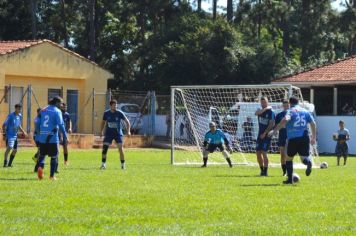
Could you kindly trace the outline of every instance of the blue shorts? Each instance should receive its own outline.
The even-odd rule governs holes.
[[[269,138],[262,139],[258,138],[256,144],[256,151],[262,151],[267,152],[269,150],[271,142],[271,139]]]
[[[107,146],[111,145],[113,140],[116,140],[114,141],[118,144],[122,144],[123,142],[123,136],[121,135],[115,136],[109,135],[111,136],[105,136],[103,142],[104,145],[109,145]]]
[[[16,137],[15,139],[13,138],[9,139],[6,139],[6,145],[7,147],[12,149],[17,150],[18,142]]]

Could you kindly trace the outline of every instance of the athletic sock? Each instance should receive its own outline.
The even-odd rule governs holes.
[[[102,164],[105,164],[106,162],[106,158],[102,158]]]
[[[57,158],[51,158],[50,167],[50,177],[54,177],[54,173],[55,173],[58,162],[57,163]]]
[[[7,160],[8,159],[4,160],[4,166],[2,167],[6,167],[8,162]]]
[[[286,173],[286,164],[281,164],[282,169],[283,173],[284,176]]]
[[[124,169],[125,167],[125,160],[120,160],[121,164],[121,168]]]
[[[204,166],[208,165],[207,164],[208,158],[206,157],[203,158]]]
[[[306,157],[303,161],[303,164],[308,165],[309,165],[311,161],[309,157],[307,159]]]
[[[55,173],[58,173],[58,167],[59,163],[57,162],[55,166]]]
[[[226,158],[226,160],[228,163],[231,168],[232,166],[231,159],[230,158]]]
[[[292,182],[293,170],[293,161],[286,161],[286,169],[289,183],[290,182]]]
[[[8,164],[8,166],[12,166],[12,163],[15,157],[15,155],[11,154],[10,157]]]
[[[67,162],[68,160],[68,154],[64,154],[64,161]]]
[[[264,176],[268,176],[268,167],[264,167],[263,170],[263,172]]]

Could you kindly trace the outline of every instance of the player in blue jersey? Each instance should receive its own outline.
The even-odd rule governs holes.
[[[12,164],[14,159],[17,152],[18,141],[17,139],[19,130],[27,137],[27,133],[23,130],[21,125],[22,121],[22,117],[21,113],[22,105],[20,104],[16,104],[15,107],[15,111],[9,114],[6,119],[2,126],[3,135],[6,141],[6,149],[4,157],[4,163],[3,167],[12,167]],[[8,156],[11,151],[9,162],[8,161]]]
[[[285,148],[287,137],[287,132],[285,127],[284,127],[279,130],[278,139],[278,145],[280,152],[281,167],[283,172],[283,176],[287,175],[286,174],[286,155]],[[285,116],[289,108],[289,104],[288,100],[283,100],[282,105],[283,111],[281,112],[276,115],[275,124],[278,125],[282,120]]]
[[[210,131],[209,131],[205,134],[203,146],[203,162],[204,164],[200,167],[207,167],[208,155],[210,153],[212,153],[218,148],[222,153],[228,163],[230,167],[232,167],[232,163],[230,157],[228,153],[225,149],[225,147],[230,151],[228,152],[232,153],[232,148],[231,150],[230,144],[228,140],[224,134],[222,130],[216,128],[216,124],[214,122],[210,122],[209,125]]]
[[[316,142],[316,125],[314,119],[310,113],[298,105],[298,99],[294,97],[290,97],[289,102],[291,107],[287,111],[286,115],[279,124],[275,127],[273,131],[270,131],[269,136],[273,135],[283,127],[286,126],[287,136],[287,154],[286,163],[287,175],[288,177],[286,181],[283,181],[284,184],[293,184],[293,160],[294,156],[298,153],[303,163],[303,164],[307,165],[306,176],[310,175],[312,171],[312,163],[310,155],[310,144],[314,145]],[[311,137],[309,137],[308,124],[310,124],[311,130]]]
[[[40,132],[38,136],[38,140],[40,144],[40,148],[39,165],[37,173],[39,179],[43,179],[44,176],[43,171],[45,162],[45,158],[47,155],[51,157],[50,168],[50,179],[55,180],[56,178],[54,176],[58,161],[59,147],[58,149],[59,141],[59,137],[58,132],[62,132],[64,141],[68,141],[67,135],[62,117],[62,114],[59,108],[62,102],[62,98],[56,96],[49,101],[49,105],[41,110],[40,118],[37,124],[40,128]]]
[[[263,108],[258,109],[255,113],[256,116],[258,116],[259,129],[257,141],[256,146],[256,150],[257,160],[260,167],[261,173],[260,171],[260,176],[268,176],[268,166],[269,162],[267,153],[270,147],[271,142],[271,138],[269,137],[268,136],[268,132],[273,129],[275,118],[275,114],[272,109],[268,104],[268,100],[265,96],[260,99],[261,107]]]
[[[39,153],[40,149],[39,151],[40,144],[38,140],[39,134],[40,129],[39,131],[40,116],[41,108],[38,108],[37,111],[37,115],[35,119],[34,120],[34,133],[33,138],[35,142],[37,149],[37,151],[34,156],[33,159],[36,164],[34,170],[34,172],[37,172],[38,168]]]
[[[60,107],[60,109],[62,113],[62,118],[64,123],[65,129],[67,133],[68,134],[72,133],[72,124],[70,116],[68,112],[67,111],[67,107],[65,103],[62,103]],[[65,166],[69,165],[68,164],[68,145],[67,141],[63,139],[63,134],[62,136],[60,132],[59,134],[60,143],[63,147],[64,163]],[[58,173],[58,164],[55,172]]]
[[[339,129],[336,134],[333,135],[334,142],[335,141],[337,141],[336,148],[335,146],[335,151],[337,158],[337,164],[339,167],[340,163],[340,161],[342,155],[344,159],[344,165],[346,165],[348,153],[348,146],[347,141],[350,140],[350,135],[349,130],[345,128],[345,124],[344,121],[340,120],[339,123]]]
[[[125,159],[123,145],[123,132],[121,128],[121,121],[124,121],[126,125],[128,135],[131,135],[130,129],[131,129],[130,123],[128,119],[123,112],[116,109],[117,104],[117,100],[110,100],[110,109],[104,112],[103,119],[101,127],[102,131],[101,135],[104,136],[103,144],[102,157],[102,162],[101,169],[106,169],[106,163],[107,151],[113,140],[117,143],[120,155],[121,167],[124,171],[125,167]]]

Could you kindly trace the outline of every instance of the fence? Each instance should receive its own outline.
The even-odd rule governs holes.
[[[102,113],[108,108],[108,102],[111,96],[109,91],[97,91],[94,89],[89,89],[85,90],[84,88],[79,89],[65,88],[48,88],[48,86],[37,86],[27,85],[26,87],[22,86],[13,86],[11,84],[0,90],[0,115],[1,121],[5,120],[8,114],[14,111],[14,105],[18,103],[22,104],[22,126],[28,133],[32,133],[34,128],[33,120],[37,116],[36,112],[37,108],[42,108],[47,106],[49,100],[55,96],[61,96],[67,105],[67,110],[70,115],[72,123],[72,130],[76,133],[87,133],[100,134],[100,127]]]
[[[98,91],[94,88],[88,89],[84,88],[78,89],[74,89],[70,87],[62,88],[48,88],[48,85],[38,86],[34,86],[30,84],[26,86],[16,86],[9,84],[4,89],[0,89],[0,118],[3,122],[9,113],[14,111],[14,105],[18,103],[22,104],[22,126],[28,133],[32,133],[34,129],[33,119],[37,116],[36,112],[37,108],[42,108],[48,105],[48,100],[55,96],[61,96],[67,105],[67,111],[70,115],[72,123],[72,129],[74,133],[94,134],[99,135],[101,131],[101,124],[104,111],[109,108],[109,102],[112,97],[118,100],[118,109],[122,110],[129,119],[131,124],[133,134],[150,135],[166,135],[167,125],[166,121],[170,108],[170,97],[163,95],[156,95],[154,91],[142,92],[113,90],[115,91]]]

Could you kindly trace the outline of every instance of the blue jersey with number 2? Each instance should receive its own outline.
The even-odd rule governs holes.
[[[304,109],[299,106],[294,106],[289,109],[286,114],[286,117],[288,121],[286,125],[287,134],[287,138],[290,140],[291,139],[303,137],[307,137],[308,135],[308,123],[314,122],[314,120],[310,113]]]
[[[40,133],[38,137],[38,141],[41,143],[59,143],[59,138],[58,134],[59,130],[62,134],[63,132],[63,137],[66,141],[67,139],[67,135],[65,130],[64,123],[62,117],[62,113],[56,106],[50,105],[40,111],[42,112],[40,114],[40,119],[37,121],[39,126]]]

